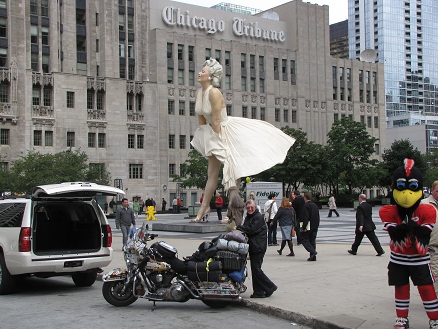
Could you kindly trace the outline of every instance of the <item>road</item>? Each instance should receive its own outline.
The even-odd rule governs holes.
[[[101,329],[114,328],[177,328],[181,329],[204,328],[240,328],[263,329],[270,327],[278,329],[288,328],[299,329],[310,329],[310,328],[269,316],[238,306],[229,307],[224,309],[212,309],[206,306],[199,301],[192,300],[186,303],[175,303],[165,302],[156,304],[156,309],[152,311],[153,303],[145,300],[138,300],[129,307],[117,308],[107,303],[102,296],[101,292],[102,282],[98,281],[91,287],[83,288],[76,287],[68,276],[47,279],[33,278],[24,280],[16,294],[0,296],[1,311],[0,316],[0,328],[5,329],[25,328],[40,329],[48,329],[57,328],[68,329],[91,328]]]

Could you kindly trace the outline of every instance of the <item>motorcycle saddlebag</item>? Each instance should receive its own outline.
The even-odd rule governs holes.
[[[187,265],[187,275],[190,280],[195,282],[199,281],[218,282],[220,281],[222,274],[222,264],[220,261],[200,262],[189,261]]]
[[[158,241],[160,242],[153,243],[151,246],[151,248],[153,248],[157,251],[159,255],[161,255],[163,259],[172,259],[176,258],[177,250],[177,249],[172,246],[168,244],[163,241]]]
[[[246,259],[246,255],[240,255],[239,253],[230,251],[221,251],[223,250],[216,252],[215,258],[216,260],[220,260],[222,262],[223,268],[223,269],[227,271],[231,270],[233,271],[242,269],[242,267],[244,267]]]

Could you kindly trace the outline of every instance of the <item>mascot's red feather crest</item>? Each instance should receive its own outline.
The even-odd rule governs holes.
[[[404,159],[404,164],[407,178],[408,177],[411,175],[411,170],[413,167],[415,163],[413,159],[409,159],[408,158]]]

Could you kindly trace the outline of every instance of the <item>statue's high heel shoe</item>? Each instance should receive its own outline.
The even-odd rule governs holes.
[[[202,221],[204,221],[208,222],[208,216],[210,212],[210,208],[208,208],[201,217],[198,217],[198,216],[194,219],[191,220],[190,223],[198,223]]]

